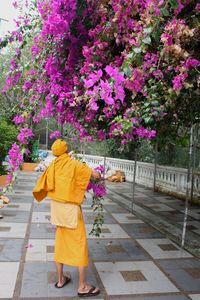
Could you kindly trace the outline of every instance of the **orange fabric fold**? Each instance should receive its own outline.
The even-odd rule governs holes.
[[[72,158],[66,153],[64,153],[55,159],[49,166],[39,179],[33,191],[34,196],[37,201],[41,201],[47,196],[57,201],[68,203],[66,202],[74,203],[80,205],[83,201],[85,192],[91,176],[92,170],[85,164]]]

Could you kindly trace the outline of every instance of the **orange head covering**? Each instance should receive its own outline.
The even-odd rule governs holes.
[[[53,155],[58,156],[62,155],[63,154],[67,151],[68,147],[66,141],[65,141],[61,139],[57,139],[53,144],[51,148]]]

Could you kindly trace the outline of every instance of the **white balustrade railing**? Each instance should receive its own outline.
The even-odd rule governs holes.
[[[184,197],[186,193],[187,183],[187,169],[165,166],[158,165],[156,172],[156,188],[161,191],[177,196],[185,198]],[[126,176],[126,180],[131,182],[133,181],[134,165],[134,161],[128,160],[97,156],[89,155],[84,155],[85,162],[93,168],[101,164],[106,166],[106,169],[117,170],[125,171],[124,172]],[[154,182],[154,164],[142,162],[138,161],[136,165],[136,183],[143,185],[147,187],[153,188]],[[194,186],[193,184],[194,192],[194,198],[200,198],[200,173],[195,172],[194,177]]]

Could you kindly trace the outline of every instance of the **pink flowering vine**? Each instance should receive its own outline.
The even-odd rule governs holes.
[[[61,132],[57,130],[53,132],[50,134],[50,139],[56,138],[54,139],[56,139],[60,137],[61,136]]]
[[[17,137],[18,141],[21,143],[26,144],[24,145],[28,144],[28,142],[29,138],[33,137],[34,134],[33,133],[32,129],[28,128],[22,128],[21,127],[20,132]]]
[[[22,164],[23,160],[23,158],[19,145],[18,146],[15,142],[10,149],[8,153],[8,161],[9,165],[8,174],[8,182],[11,183],[13,179],[14,173],[14,172],[18,170],[20,165]]]
[[[0,43],[18,43],[15,53],[10,63],[10,67],[3,91],[9,93],[20,89],[21,95],[18,100],[18,110],[13,120],[17,126],[21,127],[18,137],[20,143],[26,146],[34,134],[28,128],[46,118],[54,118],[58,124],[71,124],[78,132],[81,140],[86,140],[115,138],[120,140],[123,145],[131,140],[148,139],[155,137],[163,121],[168,118],[172,124],[174,120],[174,108],[182,107],[176,104],[184,99],[189,110],[190,107],[182,94],[197,95],[198,79],[199,56],[196,50],[199,38],[198,23],[199,5],[186,0],[161,1],[155,0],[117,0],[105,1],[85,0],[81,1],[73,0],[38,0],[35,13],[23,16],[16,20],[17,28]],[[28,40],[30,44],[30,55],[32,59],[27,62],[26,69],[23,63],[23,49]],[[54,132],[51,137],[58,137],[60,133]],[[20,2],[15,1],[14,6],[19,6]],[[30,40],[30,31],[33,35]]]

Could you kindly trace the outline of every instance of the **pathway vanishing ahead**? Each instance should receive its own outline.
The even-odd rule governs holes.
[[[105,222],[101,238],[93,238],[89,236],[89,245],[91,261],[88,271],[88,279],[91,283],[100,286],[102,293],[94,299],[108,300],[110,299],[119,300],[131,299],[136,300],[184,300],[189,299],[200,300],[200,261],[189,253],[181,249],[174,243],[154,228],[129,212],[111,199],[114,199],[116,194],[112,191],[105,200]],[[55,227],[50,224],[49,219],[50,200],[47,199],[41,203],[36,203],[33,199],[31,191],[35,183],[37,174],[30,172],[20,172],[18,182],[10,195],[11,202],[2,212],[4,217],[0,222],[0,299],[53,299],[77,299],[77,273],[76,268],[65,266],[65,272],[71,275],[73,281],[61,289],[55,289],[56,276],[55,267],[53,261],[53,250]],[[91,199],[89,194],[83,208],[87,230],[91,228],[93,222],[90,205]]]

